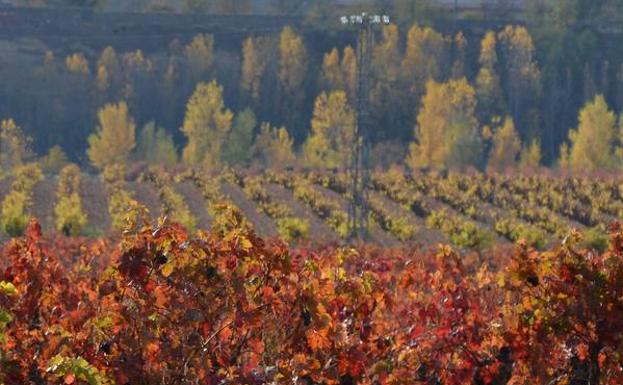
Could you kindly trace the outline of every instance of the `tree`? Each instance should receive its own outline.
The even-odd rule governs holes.
[[[10,173],[17,167],[22,166],[32,155],[30,147],[32,142],[32,139],[24,134],[21,128],[17,125],[13,119],[9,119],[0,121],[0,168],[3,173]]]
[[[214,62],[214,36],[206,34],[198,34],[193,39],[184,49],[184,54],[186,59],[193,79],[197,81],[203,77],[211,68]]]
[[[41,167],[44,172],[48,173],[52,173],[56,174],[60,172],[69,162],[68,158],[62,147],[58,145],[54,145],[49,149],[47,154],[40,160]]]
[[[496,69],[498,59],[496,51],[496,34],[492,31],[488,31],[482,41],[481,46],[479,60],[480,68],[476,80],[476,87],[478,99],[478,105],[481,112],[480,117],[489,119],[496,114],[501,113],[501,104],[503,96],[500,84],[500,79]]]
[[[373,47],[371,66],[373,81],[370,92],[370,102],[375,118],[375,125],[385,127],[404,127],[404,120],[408,102],[405,84],[401,82],[401,72],[400,65],[402,58],[399,48],[400,35],[396,25],[390,25],[383,28],[383,36],[381,42]],[[386,139],[384,131],[380,131],[371,133],[374,140]]]
[[[279,49],[279,78],[282,85],[286,92],[290,94],[300,89],[303,83],[307,69],[307,52],[302,37],[295,32],[291,27],[286,26],[283,30],[280,36]]]
[[[202,164],[207,167],[216,167],[221,164],[222,148],[231,127],[233,117],[233,113],[225,107],[222,95],[223,89],[215,80],[209,83],[199,83],[196,88],[187,105],[185,118],[181,130],[189,141],[183,151],[183,159],[186,164],[191,165]]]
[[[88,76],[90,73],[89,64],[85,56],[81,53],[74,53],[66,58],[66,67],[68,72],[84,76]]]
[[[465,76],[466,54],[467,47],[468,43],[467,40],[462,32],[458,32],[455,36],[452,42],[452,46],[453,58],[451,74],[453,78],[460,78]]]
[[[480,160],[482,146],[478,121],[475,116],[476,101],[474,88],[469,85],[466,79],[452,80],[446,83],[437,83],[431,80],[427,85],[421,109],[417,117],[417,125],[415,129],[415,135],[416,141],[410,145],[410,153],[406,163],[412,168],[429,167],[437,168],[450,167],[461,167],[469,165],[477,165]]]
[[[148,122],[142,129],[139,135],[135,154],[137,159],[142,160],[151,165],[155,165],[172,166],[176,165],[178,159],[176,146],[171,135],[167,133],[165,129],[161,127],[156,127],[155,122]]]
[[[489,155],[488,164],[488,168],[499,172],[503,172],[507,169],[515,166],[517,162],[517,158],[521,149],[521,143],[514,126],[512,119],[507,117],[505,120],[503,125],[494,133],[493,140],[493,146]]]
[[[348,93],[350,102],[355,102],[356,98],[357,76],[357,59],[354,50],[350,45],[344,48],[343,54],[340,61],[339,49],[335,48],[324,56],[321,77],[321,83],[325,91],[338,90],[342,90]]]
[[[88,139],[89,146],[87,154],[92,164],[101,170],[110,165],[117,164],[125,165],[135,145],[135,123],[129,113],[127,103],[123,101],[116,104],[107,104],[98,111],[98,119],[99,123],[95,133],[91,134]]]
[[[248,108],[237,115],[235,119],[227,140],[223,156],[226,163],[230,165],[248,165],[252,155],[251,150],[253,143],[254,132],[257,125],[256,117],[252,110]]]
[[[254,159],[257,159],[263,167],[274,169],[282,169],[293,165],[295,161],[295,156],[293,150],[293,141],[285,127],[277,128],[265,122],[261,126],[260,131],[253,146]]]
[[[410,92],[416,95],[422,95],[426,84],[429,80],[440,81],[444,74],[443,67],[447,60],[448,49],[446,40],[442,35],[431,28],[414,25],[408,30],[406,50],[404,59],[401,65],[401,75],[408,85]]]
[[[337,48],[333,48],[330,52],[325,54],[324,56],[321,74],[321,82],[324,89],[329,90],[344,90],[343,83],[343,78],[341,69],[340,64],[339,52]]]
[[[119,59],[113,47],[107,46],[102,52],[97,62],[97,86],[100,91],[104,92],[118,83],[120,74],[120,66]]]
[[[249,37],[243,42],[242,53],[242,62],[241,89],[255,102],[259,101],[262,82],[265,73],[270,59],[272,40],[267,37],[256,37],[258,38]]]
[[[579,124],[578,128],[569,132],[570,147],[569,151],[568,166],[573,170],[578,171],[611,170],[617,168],[617,163],[615,155],[616,135],[616,116],[609,108],[603,96],[598,94],[592,102],[588,102],[579,114]]]
[[[57,191],[57,202],[54,209],[56,220],[56,229],[63,232],[67,236],[75,236],[80,234],[87,222],[87,217],[82,209],[79,186],[80,186],[81,173],[79,167],[73,164],[69,164],[62,169],[59,176]]]
[[[346,168],[351,158],[351,149],[355,133],[355,112],[348,103],[345,91],[335,91],[328,94],[323,92],[315,101],[313,116],[311,123],[312,131],[304,145],[303,151],[306,164],[310,167]]]
[[[529,146],[523,148],[520,154],[519,169],[526,171],[532,171],[536,170],[540,166],[541,160],[541,147],[540,143],[538,139],[534,139]],[[566,149],[564,152],[567,153]]]
[[[538,102],[541,92],[540,84],[541,74],[534,57],[535,51],[534,43],[531,36],[526,28],[522,26],[508,26],[499,33],[498,37],[503,55],[505,74],[504,78],[505,82],[504,88],[506,95],[510,112],[523,137],[533,137],[537,135],[538,125],[538,120],[536,116],[538,109]]]

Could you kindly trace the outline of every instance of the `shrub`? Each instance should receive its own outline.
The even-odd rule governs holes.
[[[299,218],[289,217],[285,217],[277,220],[277,228],[280,235],[284,240],[288,242],[295,241],[308,238],[309,234],[309,225],[308,221]]]
[[[11,186],[11,190],[7,195],[2,202],[1,209],[2,217],[0,224],[3,230],[13,237],[22,235],[28,223],[29,217],[28,211],[32,203],[32,190],[39,181],[43,179],[43,175],[38,165],[33,163],[24,166],[20,166],[16,171],[16,176]]]
[[[67,236],[75,236],[80,234],[87,223],[87,217],[82,208],[81,199],[79,194],[80,176],[80,169],[75,165],[68,165],[62,169],[59,178],[57,193],[57,203],[54,209],[56,220],[56,229]]]

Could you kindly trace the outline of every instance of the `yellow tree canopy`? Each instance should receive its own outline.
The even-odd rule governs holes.
[[[422,93],[425,84],[430,80],[439,80],[440,74],[442,76],[441,67],[447,53],[447,41],[441,34],[429,27],[422,28],[414,24],[409,30],[407,36],[407,42],[405,56],[402,62],[402,75],[407,82],[412,92]]]
[[[504,122],[504,123],[495,133],[493,137],[493,145],[489,154],[488,167],[493,170],[500,172],[502,172],[509,168],[516,166],[518,154],[521,150],[521,141],[516,131],[512,118],[507,117]]]
[[[411,144],[407,163],[411,168],[430,167],[440,168],[447,167],[460,167],[476,164],[480,158],[481,140],[479,129],[479,124],[475,116],[476,101],[474,88],[469,85],[466,78],[451,80],[445,83],[428,82],[420,111],[417,117],[417,125],[415,129],[416,142]]]
[[[32,139],[24,134],[21,128],[17,125],[13,119],[9,119],[0,121],[0,166],[3,172],[10,172],[15,168],[24,164],[27,159],[31,156],[30,146]]]
[[[292,92],[298,89],[303,83],[307,69],[307,52],[302,37],[295,32],[291,27],[286,26],[283,30],[280,36],[279,48],[280,56],[280,61],[279,78],[284,89],[288,92]]]
[[[90,135],[88,139],[89,146],[87,154],[92,164],[99,169],[104,169],[107,165],[119,164],[124,165],[135,146],[135,133],[136,125],[129,113],[127,103],[123,101],[117,104],[107,104],[98,111],[98,119],[99,123],[94,134]]]
[[[599,169],[613,169],[617,166],[615,157],[616,133],[616,116],[609,108],[603,96],[598,94],[594,100],[586,104],[579,114],[579,124],[578,128],[569,132],[569,139],[571,144],[568,161],[568,166],[572,169],[578,171],[591,171]]]
[[[259,98],[262,79],[267,67],[270,58],[272,41],[268,37],[256,37],[258,38],[249,37],[243,42],[242,53],[242,63],[241,86],[242,90],[248,94],[256,102]]]
[[[253,147],[253,151],[264,167],[276,169],[283,168],[294,165],[295,157],[293,150],[293,141],[285,127],[278,128],[272,126],[268,123],[262,123],[260,130]]]
[[[66,58],[66,67],[69,72],[75,74],[86,76],[90,74],[89,64],[85,56],[81,53],[74,53]]]
[[[525,171],[536,170],[540,165],[542,155],[541,154],[541,149],[540,142],[536,139],[531,142],[529,146],[523,148],[521,152],[520,157],[519,165],[520,169]]]
[[[190,69],[193,79],[199,79],[211,68],[214,61],[214,36],[206,34],[198,34],[193,39],[184,49],[184,53]]]
[[[316,99],[311,123],[312,131],[305,144],[303,151],[306,164],[311,167],[318,167],[339,168],[347,166],[351,158],[351,148],[355,133],[356,115],[354,110],[348,103],[347,94],[343,91],[334,91],[328,94],[324,92]]]
[[[189,141],[183,151],[183,160],[186,164],[195,165],[202,163],[208,167],[217,167],[221,162],[221,156],[223,144],[230,130],[233,118],[233,113],[225,107],[222,95],[223,89],[215,80],[209,83],[199,83],[187,104],[185,118],[181,130]]]

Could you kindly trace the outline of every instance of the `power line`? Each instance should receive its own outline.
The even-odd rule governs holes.
[[[348,220],[348,239],[352,241],[356,239],[365,240],[369,235],[369,226],[368,187],[370,176],[369,151],[369,85],[370,81],[369,64],[373,45],[374,25],[390,24],[390,18],[386,15],[370,15],[363,13],[359,15],[343,16],[339,19],[344,26],[348,24],[358,26],[357,57],[357,111],[356,128],[352,145],[350,173],[351,181],[351,199],[349,203]]]

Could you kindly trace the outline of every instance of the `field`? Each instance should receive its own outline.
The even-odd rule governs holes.
[[[615,177],[586,178],[549,175],[488,175],[475,173],[423,174],[409,175],[398,169],[374,173],[371,181],[369,201],[371,224],[369,243],[387,247],[418,244],[428,246],[446,242],[465,250],[482,250],[496,244],[513,243],[523,238],[530,246],[542,249],[560,242],[573,228],[587,232],[594,247],[605,247],[605,226],[623,215],[623,187]],[[339,243],[346,235],[349,194],[349,180],[345,174],[330,172],[272,172],[228,171],[220,175],[206,175],[196,172],[170,173],[160,169],[149,169],[124,179],[121,188],[148,210],[153,220],[165,216],[194,228],[210,229],[216,206],[227,202],[242,215],[261,237],[270,238],[279,236],[286,241],[304,244]],[[83,173],[79,185],[79,194],[87,219],[81,235],[109,235],[112,230],[110,205],[112,190],[109,182]],[[59,177],[48,176],[34,184],[32,191],[32,207],[27,211],[39,219],[45,233],[54,231],[56,221],[55,210]],[[0,200],[10,192],[14,178],[8,176],[0,185]]]

